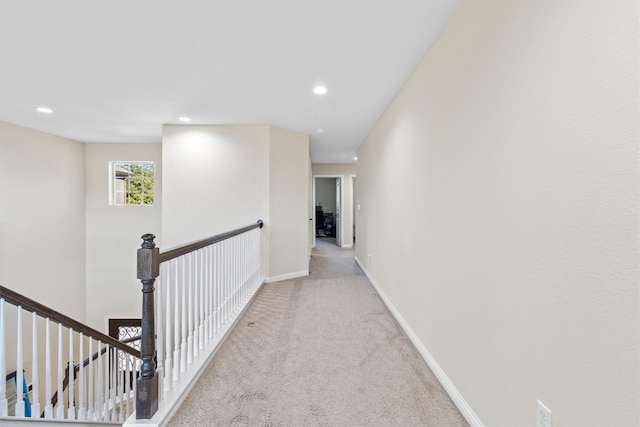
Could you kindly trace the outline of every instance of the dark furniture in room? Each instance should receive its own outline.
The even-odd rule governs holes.
[[[335,237],[335,230],[334,217],[333,213],[324,212],[322,206],[316,206],[316,237]]]

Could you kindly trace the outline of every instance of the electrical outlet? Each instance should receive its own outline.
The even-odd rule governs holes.
[[[539,399],[537,402],[537,416],[536,427],[551,427],[551,410],[544,405]]]
[[[371,253],[367,254],[368,259],[368,263],[372,263],[373,259],[373,255],[374,254]]]

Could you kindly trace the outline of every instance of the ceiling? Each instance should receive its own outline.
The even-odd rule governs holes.
[[[0,120],[84,142],[161,142],[163,124],[179,124],[178,116],[189,116],[192,124],[269,124],[310,135],[313,162],[353,163],[355,152],[390,102],[452,17],[462,0],[56,0],[0,0]],[[314,95],[311,90],[320,83],[329,90],[324,96]],[[55,111],[47,115],[36,112],[36,106],[48,106]]]

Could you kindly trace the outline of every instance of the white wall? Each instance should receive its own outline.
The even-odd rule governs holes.
[[[269,212],[269,126],[165,126],[163,134],[163,241],[167,248],[250,224],[262,219],[266,222]]]
[[[270,127],[269,173],[270,177],[270,191],[269,195],[270,213],[269,223],[270,229],[270,253],[269,276],[273,278],[285,277],[291,275],[299,276],[308,274],[309,262],[308,252],[311,245],[308,231],[309,223],[308,216],[310,197],[308,190],[309,162],[309,136],[274,127]]]
[[[353,193],[351,176],[356,175],[356,164],[351,164],[314,163],[312,166],[314,176],[333,176],[342,178],[342,185],[341,189],[342,195],[341,199],[342,211],[341,225],[342,247],[351,247],[353,243],[353,226],[352,206],[351,201]],[[335,214],[335,206],[334,211]]]
[[[161,219],[162,197],[162,144],[85,144],[86,206],[86,320],[89,325],[99,330],[106,331],[108,318],[139,318],[141,314],[141,283],[136,277],[136,253],[142,242],[140,237],[147,232],[157,235],[156,244],[162,248],[162,223]],[[109,205],[109,165],[110,161],[154,161],[155,194],[153,206],[121,206]]]
[[[85,244],[84,223],[85,217],[84,194],[84,144],[0,121],[0,284],[25,295],[80,321],[85,319],[84,303],[85,299]]]
[[[535,425],[536,398],[553,410],[553,426],[640,425],[639,311],[638,54],[638,1],[517,1],[466,1],[358,150],[358,231],[357,258],[484,425]]]
[[[163,134],[163,240],[165,248],[195,240],[263,220],[263,277],[273,277],[308,270],[308,196],[308,175],[309,153],[307,136],[267,126],[184,126],[165,126]]]

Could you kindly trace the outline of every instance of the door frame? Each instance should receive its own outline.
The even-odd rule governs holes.
[[[344,217],[343,212],[344,200],[343,175],[313,175],[313,223],[314,231],[312,234],[313,237],[312,246],[314,249],[316,246],[316,235],[315,231],[316,217],[315,206],[317,205],[316,200],[316,178],[334,178],[340,180],[340,184],[341,192],[340,190],[341,218],[341,227],[344,228]],[[345,236],[341,229],[339,234],[341,238]],[[342,242],[335,241],[340,248],[342,243]],[[353,222],[351,218],[349,218],[349,222]],[[338,234],[336,231],[336,237]]]
[[[356,212],[357,208],[356,204],[357,200],[354,188],[358,185],[354,186],[354,182],[358,175],[352,174],[354,175],[349,175],[350,191],[350,198],[349,202],[350,210],[350,216],[349,220],[350,224],[350,231],[351,239],[349,243],[349,247],[353,247],[355,244],[355,238]]]

